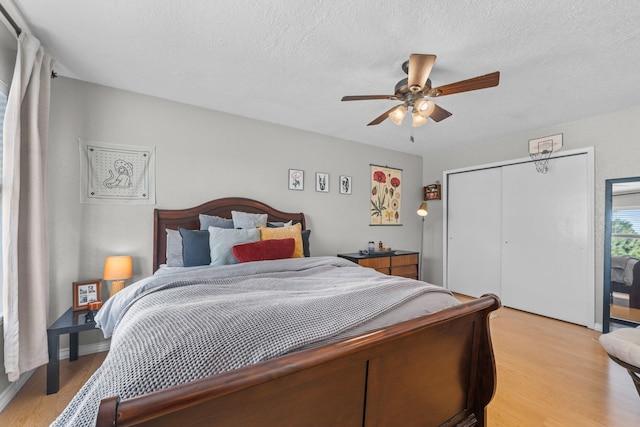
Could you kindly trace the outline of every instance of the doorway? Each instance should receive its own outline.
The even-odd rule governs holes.
[[[605,223],[603,303],[603,333],[608,333],[613,325],[640,326],[640,177],[630,177],[628,178],[610,179],[605,181]]]

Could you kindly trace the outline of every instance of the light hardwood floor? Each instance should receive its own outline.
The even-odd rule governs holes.
[[[492,315],[491,326],[496,358],[498,382],[496,394],[488,409],[488,427],[547,426],[558,427],[589,426],[627,427],[640,425],[640,399],[626,371],[611,361],[597,342],[598,332],[582,327],[503,307]],[[75,393],[103,360],[106,352],[82,357],[76,362],[62,361],[60,374],[61,388],[57,394],[45,396],[45,368],[39,368],[16,397],[0,415],[0,426],[46,426],[60,413]]]

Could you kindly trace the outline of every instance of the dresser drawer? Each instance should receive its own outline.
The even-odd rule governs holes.
[[[385,268],[389,268],[391,264],[390,263],[390,257],[379,257],[377,258],[370,258],[358,260],[358,264],[362,266],[377,269]]]
[[[418,268],[416,264],[411,265],[395,266],[391,269],[391,274],[395,276],[399,276],[414,279],[418,279]]]
[[[418,261],[418,254],[410,254],[408,255],[402,255],[391,257],[392,266],[394,270],[399,266],[412,265],[416,265],[417,267]]]

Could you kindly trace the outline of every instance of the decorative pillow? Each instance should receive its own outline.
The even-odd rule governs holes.
[[[291,220],[287,222],[269,222],[267,223],[267,227],[275,228],[280,227],[291,226],[293,225],[293,221]]]
[[[232,252],[232,247],[239,244],[255,242],[260,241],[260,232],[258,228],[242,229],[225,229],[213,227],[209,227],[210,265],[220,265],[235,264],[238,262]]]
[[[292,258],[300,258],[304,257],[303,245],[302,242],[301,227],[300,223],[297,223],[289,227],[281,227],[275,228],[261,227],[259,228],[260,232],[261,240],[281,239],[292,238],[295,240],[295,249]]]
[[[201,214],[199,215],[200,225],[200,230],[207,230],[211,226],[219,228],[223,228],[228,229],[234,228],[234,223],[232,219],[223,218],[221,217]]]
[[[183,248],[182,252],[183,256],[183,261],[184,267],[206,265],[210,264],[209,235],[209,231],[205,230],[188,230],[183,228],[179,228],[179,232],[182,237]]]
[[[310,246],[309,239],[311,231],[311,230],[306,229],[308,230],[302,230],[301,234],[302,236],[303,253],[305,257],[310,257]]]
[[[183,247],[182,238],[179,231],[171,229],[166,229],[167,236],[166,255],[166,265],[169,267],[184,267],[183,258]]]
[[[234,228],[239,229],[246,229],[259,227],[267,225],[267,220],[268,214],[257,214],[234,211],[232,211],[232,216]]]
[[[275,260],[289,258],[292,256],[295,246],[295,241],[292,237],[285,239],[275,239],[237,245],[233,246],[232,251],[235,258],[241,263],[254,261]]]

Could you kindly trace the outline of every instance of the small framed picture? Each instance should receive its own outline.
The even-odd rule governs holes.
[[[72,310],[75,311],[87,310],[89,307],[89,303],[94,302],[101,302],[101,279],[88,280],[90,281],[73,282],[73,303]]]
[[[319,192],[329,192],[329,174],[327,173],[317,172],[316,175],[316,191]]]
[[[437,183],[435,184],[428,185],[424,187],[424,200],[441,200],[441,185]]]
[[[300,170],[293,169],[289,169],[288,178],[288,190],[304,190],[304,171]]]
[[[339,190],[340,194],[351,194],[352,192],[352,177],[350,176],[342,176],[341,174],[339,184],[340,184],[340,188]]]

